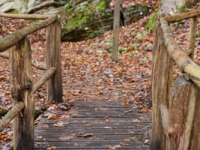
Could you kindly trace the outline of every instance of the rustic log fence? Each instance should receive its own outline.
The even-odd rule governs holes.
[[[153,113],[152,136],[150,150],[195,150],[200,149],[200,93],[199,89],[200,85],[200,68],[193,60],[194,53],[196,32],[197,24],[197,18],[200,14],[200,10],[199,9],[176,15],[160,18],[160,26],[157,27],[154,40],[154,55],[153,64],[152,87],[151,92],[153,104]],[[186,19],[190,19],[190,27],[187,52],[183,51],[176,42],[174,38],[171,30],[168,24],[171,23],[180,21]],[[172,91],[173,67],[175,63],[182,72],[183,76],[178,77],[174,84],[174,87]]]
[[[14,119],[13,125],[14,127],[14,150],[34,150],[34,103],[33,94],[47,81],[48,102],[56,101],[57,102],[62,102],[62,89],[61,66],[61,54],[60,49],[61,31],[61,27],[56,15],[34,15],[16,14],[18,15],[10,14],[0,14],[0,17],[6,17],[20,19],[38,19],[43,20],[39,22],[31,24],[31,26],[23,28],[19,30],[0,39],[0,52],[3,52],[10,48],[9,53],[0,53],[0,56],[4,58],[9,59],[10,73],[10,79],[11,95],[13,103],[13,107],[5,116],[0,122],[0,131],[3,131],[5,127],[9,124],[12,119]],[[46,51],[47,57],[46,64],[41,63],[37,61],[31,59],[31,48],[29,40],[26,36],[40,29],[46,27]],[[39,69],[47,70],[40,80],[33,84],[32,73],[32,69],[31,65]]]

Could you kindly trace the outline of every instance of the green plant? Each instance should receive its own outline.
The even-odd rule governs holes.
[[[150,17],[146,25],[145,24],[145,29],[150,30],[151,32],[151,30],[156,28],[156,21],[157,17],[158,9],[156,10],[155,11]]]
[[[138,40],[142,40],[143,38],[142,34],[139,32],[138,32],[136,36]]]
[[[138,49],[139,44],[138,43],[134,43],[132,46],[133,49],[136,50]]]
[[[200,31],[198,31],[198,34],[197,32],[196,36],[198,39],[200,36]]]
[[[131,36],[135,36],[135,32],[133,32],[132,31]]]
[[[153,49],[152,48],[152,44],[149,42],[145,43],[148,44],[146,46],[147,50]]]
[[[7,114],[8,110],[0,109],[0,116],[3,116]]]
[[[82,57],[81,56],[77,58],[79,59],[77,60],[82,61]]]
[[[122,53],[128,49],[123,47],[118,47],[119,52]]]
[[[131,52],[127,55],[130,57],[134,56],[133,55],[133,53]]]
[[[187,3],[184,3],[186,4],[181,7],[180,8],[180,12],[185,12],[186,9],[191,7],[191,5],[188,1]]]

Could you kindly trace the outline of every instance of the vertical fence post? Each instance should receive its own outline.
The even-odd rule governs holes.
[[[151,93],[153,106],[153,110],[152,131],[152,136],[151,141],[150,150],[159,150],[163,149],[168,146],[166,142],[167,140],[163,130],[160,111],[159,109],[161,104],[163,104],[167,106],[169,106],[169,102],[172,84],[172,79],[173,73],[172,75],[173,67],[173,62],[168,53],[166,47],[164,43],[163,34],[162,30],[160,26],[158,26],[155,33],[154,44],[153,69]]]
[[[22,112],[18,114],[14,120],[14,149],[17,150],[34,150],[34,105],[32,89],[33,85],[32,77],[31,58],[31,49],[29,40],[26,38],[24,38],[14,46],[10,49],[10,77],[11,89],[11,93],[13,104],[14,105],[18,103],[19,101],[23,101],[25,105],[25,107],[22,111]]]
[[[118,40],[119,34],[120,18],[120,0],[115,0],[114,12],[114,16],[113,29],[113,44],[112,59],[114,61],[118,61]]]
[[[178,77],[175,83],[172,101],[171,103],[171,107],[169,109],[169,126],[168,130],[170,137],[170,150],[178,150],[178,149],[182,150],[186,150],[190,149],[191,143],[191,135],[192,135],[195,110],[197,94],[197,90],[198,90],[194,83],[190,82],[192,81],[188,81],[183,77]]]
[[[52,101],[61,102],[62,102],[62,94],[63,96],[62,89],[62,81],[61,62],[61,53],[60,49],[61,39],[61,26],[59,22],[58,21],[53,23],[46,28],[46,37],[47,41],[46,42],[47,64],[47,70],[51,67],[55,67],[56,69],[55,73],[47,82],[47,90],[48,102],[51,103]]]

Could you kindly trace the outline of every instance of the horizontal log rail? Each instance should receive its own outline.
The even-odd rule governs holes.
[[[45,15],[31,14],[12,14],[4,13],[0,13],[0,17],[3,17],[17,19],[35,19],[44,20],[52,16],[53,15]]]
[[[33,23],[30,27],[25,27],[19,30],[18,30],[13,33],[6,36],[0,39],[0,52],[6,51],[8,49],[13,46],[17,43],[23,38],[28,35],[41,29],[42,28],[46,27],[51,24],[57,20],[57,16],[56,15],[52,15],[52,16],[46,19],[47,20],[42,20],[42,21],[37,23]]]
[[[161,18],[160,20],[162,31],[163,29],[163,35],[165,44],[167,48],[167,50],[170,56],[175,62],[179,68],[183,73],[185,73],[187,79],[191,79],[199,88],[200,86],[200,67],[194,62],[192,60],[187,54],[188,53],[184,52],[176,42],[174,38],[170,28],[168,25],[168,23],[165,18]]]
[[[200,15],[200,9],[194,9],[196,10],[191,10],[193,11],[183,13],[170,16],[167,16],[163,18],[169,23],[172,23],[181,21],[187,19],[197,17]]]
[[[0,132],[4,130],[7,125],[12,121],[12,119],[16,117],[17,115],[24,107],[25,106],[23,102],[19,102],[6,114],[0,122]]]
[[[32,66],[36,67],[38,69],[42,70],[46,70],[46,64],[40,62],[36,60],[32,60]],[[0,53],[0,57],[2,57],[6,59],[9,59],[9,54],[7,53]]]
[[[40,80],[35,83],[33,87],[33,93],[34,93],[48,80],[55,72],[56,68],[55,67],[51,67],[40,79]]]

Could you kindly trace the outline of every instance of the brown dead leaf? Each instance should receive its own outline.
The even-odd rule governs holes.
[[[120,145],[115,145],[113,146],[109,146],[109,149],[115,149],[123,147]]]
[[[71,140],[75,137],[73,136],[67,136],[63,137],[58,138],[63,141],[70,140]]]

